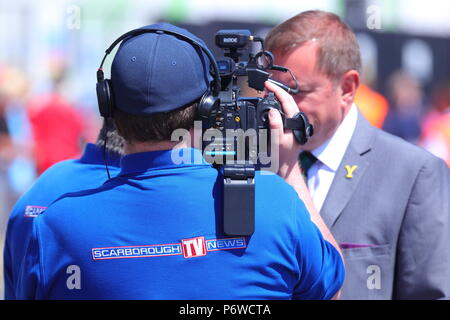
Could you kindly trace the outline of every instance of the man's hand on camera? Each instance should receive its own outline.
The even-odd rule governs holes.
[[[276,135],[279,146],[279,167],[278,174],[287,181],[296,178],[301,177],[300,167],[298,165],[298,156],[301,150],[301,145],[296,140],[291,130],[284,130],[281,115],[276,109],[271,109],[269,113],[269,126],[271,130],[274,130]],[[292,96],[276,85],[267,81],[265,83],[266,90],[274,93],[281,105],[286,117],[291,118],[300,111]]]
[[[339,246],[321,217],[319,212],[315,206],[313,200],[304,180],[301,171],[298,161],[298,157],[301,150],[301,146],[296,140],[291,130],[283,130],[283,123],[279,111],[275,109],[271,109],[269,113],[269,126],[271,130],[275,130],[276,137],[275,140],[278,141],[280,167],[279,165],[278,175],[294,188],[302,201],[303,201],[311,216],[311,220],[316,224],[325,239],[331,243],[342,256]],[[283,111],[288,118],[292,117],[300,111],[292,96],[276,85],[266,81],[265,84],[266,90],[273,92],[280,103]],[[339,293],[337,293],[335,298],[339,298]]]

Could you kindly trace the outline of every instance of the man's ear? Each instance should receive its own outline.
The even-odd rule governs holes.
[[[360,76],[358,72],[355,70],[350,70],[343,75],[340,82],[341,96],[341,100],[343,104],[350,106],[353,104],[357,89],[358,89],[360,80]]]

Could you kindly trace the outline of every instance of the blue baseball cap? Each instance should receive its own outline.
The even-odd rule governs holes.
[[[115,107],[127,113],[137,115],[150,115],[175,110],[188,105],[199,99],[210,88],[213,78],[210,71],[210,60],[200,47],[210,52],[202,40],[186,30],[167,23],[161,23],[140,28],[144,33],[132,36],[122,42],[112,62],[111,77],[112,86],[115,103]],[[164,33],[164,31],[173,32],[192,39],[193,44],[182,37],[171,34]],[[145,30],[154,30],[146,33]]]

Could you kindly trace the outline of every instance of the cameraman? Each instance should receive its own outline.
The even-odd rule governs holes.
[[[300,93],[290,97],[293,108],[304,112],[314,126],[314,135],[304,146],[300,157],[316,207],[341,246],[346,263],[346,278],[342,291],[342,299],[450,299],[450,293],[450,178],[450,171],[444,162],[424,150],[371,126],[357,109],[354,99],[358,86],[361,63],[359,47],[353,31],[334,14],[321,11],[308,11],[299,14],[275,27],[266,37],[265,47],[274,53],[276,63],[290,69],[297,79]],[[274,79],[282,82],[290,80],[290,76],[278,72]]]
[[[4,249],[4,267],[5,299],[15,299],[15,290],[20,267],[27,248],[32,229],[33,219],[54,201],[66,193],[97,187],[107,180],[107,176],[104,162],[106,157],[110,173],[114,176],[119,173],[120,158],[123,154],[123,138],[119,136],[112,121],[108,119],[103,125],[99,132],[96,143],[87,143],[81,158],[62,161],[55,164],[46,170],[21,197],[14,206],[9,216]],[[105,145],[105,135],[107,135],[107,141]]]
[[[223,178],[219,172],[203,160],[200,150],[190,148],[189,144],[170,141],[172,132],[180,127],[192,131],[200,99],[211,86],[210,61],[200,47],[207,49],[202,41],[187,31],[168,24],[159,24],[146,27],[160,30],[131,35],[122,42],[112,63],[111,82],[115,105],[113,117],[119,132],[125,139],[125,151],[119,175],[98,188],[70,194],[54,203],[35,220],[33,235],[22,270],[18,297],[24,299],[304,299],[329,299],[337,295],[344,278],[344,270],[339,250],[323,223],[316,226],[295,191],[277,175],[256,174],[255,233],[249,237],[227,237],[222,233]],[[202,160],[178,164],[172,161],[173,153]],[[280,133],[281,142],[287,144],[292,142],[290,133]],[[273,127],[279,127],[279,113],[271,116]],[[283,99],[283,93],[277,88],[271,88]],[[186,41],[185,37],[196,40],[196,45]],[[292,158],[287,167],[291,170]],[[285,144],[282,149],[293,147]],[[315,222],[321,217],[313,216]]]

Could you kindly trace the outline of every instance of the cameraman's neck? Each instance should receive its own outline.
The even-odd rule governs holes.
[[[157,142],[153,143],[145,142],[138,142],[130,143],[126,142],[124,146],[124,150],[126,155],[130,154],[155,151],[173,149],[177,143],[175,142]]]
[[[182,141],[148,141],[144,142],[130,141],[125,141],[124,150],[125,154],[129,154],[147,152],[166,150],[176,149],[183,148],[190,148],[195,145],[194,141],[195,137],[193,128],[180,140]]]
[[[154,142],[125,142],[124,148],[125,154],[129,154],[147,152],[166,150],[181,148],[190,148],[192,144],[184,141],[179,142],[165,141],[156,141]]]

